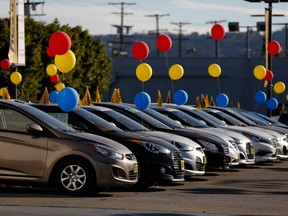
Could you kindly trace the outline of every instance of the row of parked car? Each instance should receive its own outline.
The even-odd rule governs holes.
[[[70,112],[63,112],[57,104],[43,104],[31,103],[18,100],[0,100],[0,181],[7,184],[51,184],[57,187],[60,192],[75,195],[94,193],[109,187],[127,187],[146,188],[164,181],[183,181],[196,175],[204,175],[208,168],[227,168],[240,165],[245,166],[251,164],[288,158],[287,151],[288,147],[287,136],[288,126],[258,113],[232,108],[210,107],[200,110],[192,106],[185,105],[163,104],[160,108],[157,104],[153,104],[148,108],[140,111],[132,104],[95,103],[94,106],[79,106]]]

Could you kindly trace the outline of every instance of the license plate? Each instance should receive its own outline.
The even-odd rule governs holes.
[[[203,158],[203,164],[207,164],[207,157],[205,155]]]
[[[278,149],[276,147],[276,152],[275,154],[277,157],[278,153]]]
[[[134,173],[138,173],[138,164],[134,164],[133,166],[135,167],[133,167]]]
[[[255,154],[254,148],[250,148],[250,154]]]
[[[185,167],[184,160],[181,160],[181,171],[184,171]]]

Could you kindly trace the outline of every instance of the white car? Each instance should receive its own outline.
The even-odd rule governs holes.
[[[215,109],[209,108],[205,108],[204,111],[207,112],[217,118],[221,120],[224,120],[230,126],[224,127],[225,129],[241,133],[245,136],[250,139],[254,147],[255,153],[255,163],[267,161],[273,161],[277,160],[277,139],[273,136],[271,134],[255,129],[257,128],[245,126],[244,125],[246,124],[242,124],[243,126],[236,126],[236,123],[240,121],[227,114]],[[242,125],[239,123],[237,123],[238,125]]]

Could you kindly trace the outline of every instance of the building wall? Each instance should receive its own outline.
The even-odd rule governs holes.
[[[265,57],[253,58],[179,58],[160,57],[148,58],[142,62],[130,57],[119,57],[113,59],[112,84],[110,90],[105,94],[108,101],[110,99],[114,88],[120,88],[121,97],[123,102],[133,103],[135,95],[141,91],[147,92],[150,96],[152,102],[156,102],[158,89],[160,91],[164,102],[169,89],[173,97],[173,92],[181,89],[187,92],[189,98],[187,104],[195,104],[196,97],[202,94],[211,96],[215,99],[219,93],[224,93],[229,97],[229,101],[235,104],[240,103],[241,108],[258,111],[263,113],[267,112],[267,108],[266,103],[260,104],[255,104],[254,95],[259,91],[263,91],[267,94],[267,88],[264,88],[264,80],[260,80],[256,79],[253,72],[256,65],[261,65],[265,66]],[[287,74],[288,70],[288,62],[286,58],[282,58],[272,57],[272,71],[274,75],[273,83],[281,81],[287,84],[288,78]],[[152,67],[153,73],[151,79],[144,83],[137,79],[135,71],[138,65],[145,62]],[[180,80],[172,81],[169,77],[168,73],[169,69],[173,64],[180,64],[184,70],[184,75]],[[221,74],[219,78],[214,78],[209,75],[208,68],[211,63],[217,63],[221,68]],[[272,96],[278,100],[279,105],[286,102],[286,97],[287,91],[281,94],[277,94],[272,90]]]

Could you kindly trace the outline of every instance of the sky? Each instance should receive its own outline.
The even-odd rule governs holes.
[[[31,11],[31,14],[46,14],[43,16],[33,16],[34,19],[45,23],[50,23],[57,19],[63,25],[69,25],[70,27],[81,26],[83,30],[88,30],[90,34],[94,35],[109,34],[117,34],[116,28],[112,25],[120,25],[121,21],[121,7],[120,3],[124,1],[124,25],[128,26],[132,26],[130,34],[137,33],[145,33],[156,30],[156,15],[159,15],[159,30],[174,33],[179,33],[179,23],[184,23],[182,27],[183,34],[188,34],[195,32],[202,34],[208,33],[215,22],[219,22],[228,32],[228,22],[239,22],[240,27],[240,31],[246,31],[246,26],[256,26],[257,22],[264,21],[264,17],[254,17],[250,15],[264,15],[265,10],[268,6],[266,2],[256,3],[252,3],[242,0],[137,0],[133,1],[129,0],[123,0],[119,1],[111,0],[107,1],[101,0],[30,0],[30,2],[38,2],[45,1],[44,6],[41,5],[37,6],[35,11]],[[275,25],[272,26],[272,32],[285,27],[282,24],[288,22],[288,2],[286,3],[273,3],[273,14],[280,14],[285,15],[280,17],[274,16],[272,21]],[[9,0],[0,0],[0,18],[9,17]]]

